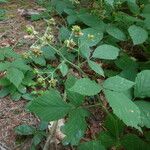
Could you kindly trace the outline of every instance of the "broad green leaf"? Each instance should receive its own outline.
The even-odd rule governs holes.
[[[111,45],[105,44],[102,45],[96,48],[93,54],[94,59],[95,58],[104,59],[113,60],[117,58],[119,54],[120,49]]]
[[[103,21],[99,20],[99,18],[94,15],[92,15],[88,13],[82,13],[78,15],[78,18],[85,24],[90,27],[97,29],[101,32],[104,32],[105,30],[106,25],[105,24]]]
[[[84,78],[77,80],[73,86],[69,89],[70,91],[78,93],[82,95],[88,96],[92,96],[98,94],[101,90],[102,89],[101,86],[94,81],[93,81],[88,78]]]
[[[118,143],[118,141],[111,135],[109,131],[102,131],[101,133],[100,131],[99,139],[101,142],[103,146],[104,144],[105,148],[106,148],[110,149],[111,147],[117,145]]]
[[[99,142],[101,141],[88,141],[90,142],[85,142],[80,144],[77,149],[78,150],[106,150],[104,146]]]
[[[8,62],[3,62],[5,63],[0,63],[0,71],[5,71],[10,65],[10,63]]]
[[[8,88],[4,88],[0,90],[0,98],[2,98],[8,95],[9,93],[9,92]]]
[[[106,118],[105,122],[104,123],[105,126],[111,135],[112,136],[117,140],[118,138],[119,140],[119,138],[122,134],[124,130],[125,124],[118,118],[114,115],[113,114],[109,114]]]
[[[62,129],[63,132],[66,136],[63,141],[63,143],[68,145],[70,143],[72,145],[78,145],[80,140],[84,135],[87,127],[87,122],[86,124],[85,116],[86,118],[89,114],[86,110],[81,108],[78,108],[74,110],[69,114],[69,118],[67,122],[63,128]]]
[[[150,77],[150,70],[145,70],[141,72],[137,75],[135,82],[135,86],[134,93],[135,97],[145,98],[146,97],[150,97],[150,83],[149,85]]]
[[[101,66],[93,61],[89,60],[88,63],[91,69],[100,75],[104,77],[104,72]]]
[[[115,115],[119,118],[128,126],[134,127],[140,130],[142,129],[137,125],[141,123],[140,115],[140,111],[136,104],[135,104],[127,97],[122,93],[117,92],[108,90],[105,90],[104,92],[107,100],[112,108]]]
[[[24,60],[22,59],[17,59],[11,63],[10,66],[10,67],[14,67],[20,70],[25,71],[31,70],[30,66],[26,64]]]
[[[21,125],[15,128],[15,133],[19,134],[20,135],[30,135],[34,134],[35,130],[36,131],[34,127],[33,126],[29,126],[29,125],[28,125],[25,124]]]
[[[63,100],[61,97],[59,92],[53,89],[50,89],[50,90],[46,92],[41,96],[40,96],[34,100],[29,104],[28,109],[32,112],[33,112],[37,115],[43,120],[46,121],[50,121],[57,120],[64,117],[72,108],[72,106],[71,106],[65,102]]]
[[[101,41],[103,37],[103,33],[98,30],[91,28],[87,28],[83,30],[82,29],[83,34],[79,39],[80,41],[80,45],[95,46],[93,45],[99,44],[97,43]]]
[[[147,40],[148,36],[148,32],[144,29],[139,26],[133,25],[131,26],[130,26],[128,30],[129,34],[131,37],[134,45],[138,45],[143,43]]]
[[[68,66],[64,63],[62,63],[59,67],[60,70],[63,76],[66,76],[68,72],[69,68],[68,70]]]
[[[137,68],[138,66],[138,62],[137,64],[136,60],[134,60],[127,55],[126,54],[124,55],[116,60],[115,59],[115,63],[117,67],[123,70],[127,70],[129,68]]]
[[[18,88],[22,81],[24,77],[24,76],[23,72],[19,70],[16,68],[9,68],[7,71],[7,79],[12,83]]]
[[[108,25],[106,29],[107,33],[117,39],[121,41],[125,41],[126,40],[126,36],[123,31],[113,25]]]
[[[71,75],[70,74],[67,78],[66,83],[65,81],[65,86],[67,97],[67,98],[72,104],[76,106],[80,106],[83,102],[84,100],[84,96],[74,92],[68,90],[75,84],[75,83],[77,80],[77,78]]]
[[[15,101],[19,101],[21,98],[22,94],[16,90],[15,92],[11,93],[11,95],[10,95],[12,100]]]
[[[15,52],[13,51],[11,47],[2,47],[4,48],[0,48],[0,60],[4,60],[6,58],[17,58],[20,56]],[[0,13],[1,13],[1,12],[0,11]]]
[[[86,45],[82,44],[84,45],[81,44],[79,47],[79,49],[78,49],[82,57],[86,58],[87,60],[90,56],[91,52],[91,50],[89,46],[85,44]]]
[[[130,11],[136,15],[140,13],[140,9],[136,2],[136,0],[135,1],[131,0],[127,0],[128,8],[129,6]]]
[[[124,136],[122,140],[122,144],[126,150],[149,150],[150,148],[149,144],[148,144],[141,139],[137,136],[133,134],[128,134]]]
[[[33,138],[32,141],[35,146],[39,144],[42,140],[44,137],[44,133],[46,132],[39,131],[41,132],[36,132],[36,133]]]
[[[63,41],[67,39],[69,39],[71,33],[67,28],[63,26],[63,27],[60,28],[59,33],[59,37],[61,41]]]
[[[135,101],[136,106],[137,105],[141,112],[141,122],[140,126],[143,127],[144,126],[148,128],[150,128],[150,102],[144,101]]]
[[[49,46],[45,46],[41,48],[41,49],[43,53],[42,53],[46,59],[50,60],[54,60],[56,58],[55,55],[56,52]]]
[[[44,57],[40,56],[39,57],[33,56],[32,59],[34,62],[35,63],[39,65],[44,66],[46,65],[46,62]]]
[[[119,76],[113,76],[115,77],[111,77],[104,81],[103,87],[106,89],[107,89],[120,92],[125,91],[131,88],[132,88],[135,83],[131,81],[126,79]]]

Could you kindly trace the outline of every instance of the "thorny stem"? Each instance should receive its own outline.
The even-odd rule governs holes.
[[[87,74],[85,73],[84,73],[80,67],[74,64],[70,61],[66,59],[64,55],[56,49],[56,48],[49,44],[49,45],[57,54],[63,58],[65,62],[66,62],[75,68],[80,72],[85,75]]]

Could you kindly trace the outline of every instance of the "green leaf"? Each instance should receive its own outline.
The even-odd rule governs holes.
[[[150,102],[144,101],[135,101],[136,106],[137,105],[141,112],[141,122],[140,126],[142,127],[146,126],[144,127],[150,128]]]
[[[16,91],[12,93],[11,94],[11,98],[13,101],[17,101],[20,100],[20,99],[22,95],[22,94],[17,91]]]
[[[78,18],[85,24],[90,27],[97,29],[101,32],[104,32],[105,30],[105,26],[106,26],[104,22],[99,19],[96,15],[92,15],[88,13],[82,13],[78,15]]]
[[[99,140],[101,141],[102,145],[103,145],[107,148],[109,149],[113,146],[117,145],[118,140],[117,142],[116,139],[108,132],[110,131],[102,131],[101,133],[100,131]]]
[[[111,77],[106,80],[105,80],[103,85],[105,89],[107,89],[120,92],[123,91],[125,91],[131,88],[132,88],[135,83],[119,76],[113,76],[115,77]]]
[[[124,130],[125,124],[118,118],[114,115],[113,114],[109,114],[106,118],[105,122],[104,123],[105,126],[111,135],[112,136],[117,140],[119,139],[119,138],[122,134]]]
[[[71,33],[67,28],[63,26],[63,27],[60,28],[59,33],[59,38],[62,42],[63,41],[67,39],[69,39]]]
[[[30,66],[26,64],[24,60],[22,59],[17,59],[11,63],[10,66],[10,67],[14,67],[20,70],[25,71],[31,70]]]
[[[119,54],[119,50],[120,52],[119,48],[106,44],[104,44],[96,48],[93,54],[94,59],[95,58],[104,59],[113,60],[117,58]]]
[[[61,66],[60,64],[59,68],[63,76],[66,76],[68,72],[68,70],[69,70],[67,65],[65,63],[61,63]]]
[[[28,109],[32,112],[33,112],[37,115],[43,120],[46,121],[50,121],[57,120],[64,117],[72,108],[72,106],[71,106],[65,102],[63,100],[61,97],[59,92],[53,89],[50,89],[50,90],[46,92],[41,96],[40,96],[34,100],[32,101],[31,102],[29,106],[28,105]]]
[[[0,71],[5,71],[10,65],[10,63],[8,62],[4,62],[6,63],[0,63]]]
[[[91,69],[100,75],[104,77],[104,72],[101,66],[93,61],[89,60],[88,63]]]
[[[0,0],[0,3],[5,3],[9,1],[6,0]]]
[[[56,52],[49,46],[45,46],[41,48],[41,49],[43,53],[42,53],[47,60],[54,60],[56,58],[55,55]]]
[[[7,76],[8,80],[12,83],[18,88],[22,81],[24,77],[24,76],[23,72],[19,70],[16,68],[9,68],[7,71]]]
[[[17,58],[20,56],[15,52],[13,51],[11,47],[2,47],[4,48],[0,48],[0,60],[4,60],[6,58]],[[1,13],[1,12],[0,11],[0,13]]]
[[[122,144],[126,150],[149,150],[150,148],[150,146],[145,142],[137,136],[133,134],[128,134],[124,136],[122,140]]]
[[[101,41],[103,37],[103,33],[98,30],[91,28],[87,28],[83,30],[82,29],[83,34],[79,39],[81,44],[79,45],[82,45],[93,46],[97,44]],[[90,36],[93,36],[93,38],[88,37]]]
[[[39,144],[42,140],[44,137],[44,133],[46,132],[36,132],[36,133],[33,138],[32,141],[35,146]],[[42,135],[42,133],[43,133],[43,134]]]
[[[35,130],[36,131],[34,127],[32,126],[27,125],[23,124],[24,125],[21,125],[15,128],[15,133],[21,135],[30,135],[34,134]]]
[[[133,25],[129,27],[128,31],[132,39],[134,45],[138,45],[143,43],[147,40],[148,36],[148,32],[144,29],[139,26]]]
[[[69,90],[80,94],[83,95],[88,96],[92,96],[98,94],[101,90],[102,89],[101,86],[94,81],[93,81],[88,78],[83,78],[76,81],[76,82]]]
[[[108,4],[113,7],[114,6],[114,2],[116,1],[112,0],[104,0],[106,4]]]
[[[146,97],[150,97],[150,83],[149,85],[150,77],[150,70],[145,70],[137,74],[137,76],[135,82],[135,86],[134,93],[135,97],[145,98]]]
[[[91,141],[87,142],[81,143],[77,149],[78,150],[106,150],[104,146],[98,141]]]
[[[8,89],[9,88],[4,88],[0,90],[0,98],[2,98],[6,96],[10,93]]]
[[[80,106],[83,102],[84,100],[84,96],[74,92],[68,90],[75,84],[75,83],[77,80],[77,78],[71,75],[70,74],[67,78],[66,83],[65,81],[65,86],[67,97],[67,98],[72,104],[76,106]]]
[[[123,31],[113,25],[108,25],[106,29],[106,31],[108,34],[121,41],[125,41],[126,40],[126,36]]]
[[[140,115],[140,111],[136,104],[135,104],[127,97],[122,93],[117,92],[108,90],[105,90],[104,92],[107,100],[112,108],[115,115],[122,120],[123,120],[124,123],[128,126],[134,127],[140,130],[142,129],[137,125],[141,123]]]
[[[32,59],[34,62],[35,63],[39,65],[44,66],[46,65],[46,61],[44,57],[40,56],[38,57],[32,57]]]
[[[82,43],[79,47],[79,49],[78,49],[82,57],[88,59],[90,57],[91,51],[90,47],[88,45],[84,44],[82,46]]]
[[[86,124],[85,116],[86,118],[89,114],[86,110],[81,108],[78,108],[76,109],[69,114],[69,118],[67,122],[63,128],[62,129],[63,132],[66,136],[63,141],[64,144],[67,145],[70,143],[72,145],[78,145],[80,140],[84,135],[87,127],[87,122]]]

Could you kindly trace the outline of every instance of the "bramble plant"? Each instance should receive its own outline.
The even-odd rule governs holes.
[[[53,31],[57,24],[54,18],[47,20],[47,28],[43,36],[40,36],[33,26],[27,26],[27,33],[34,36],[38,40],[31,46],[31,50],[20,55],[15,53],[12,49],[7,47],[0,49],[0,71],[3,71],[3,76],[0,80],[0,84],[3,88],[0,92],[0,97],[4,97],[10,94],[13,100],[19,100],[21,97],[30,101],[27,107],[28,110],[34,113],[43,121],[49,122],[65,118],[65,124],[60,130],[66,135],[62,142],[65,145],[70,144],[80,150],[103,150],[107,149],[150,150],[149,132],[147,132],[150,127],[150,105],[149,101],[150,93],[150,56],[149,48],[150,18],[150,7],[149,0],[143,0],[139,1],[133,0],[98,0],[93,2],[88,1],[93,4],[93,8],[82,9],[82,1],[52,0],[51,4],[60,16],[66,16],[65,25],[59,29],[59,38],[55,37]],[[87,121],[91,114],[91,107],[95,107],[101,109],[106,115],[103,125],[104,130],[93,137],[91,141],[82,142],[88,127]],[[17,127],[20,133],[27,129],[34,135],[35,131],[32,127],[25,126]],[[42,132],[42,137],[46,136]],[[91,100],[93,104],[90,106]]]

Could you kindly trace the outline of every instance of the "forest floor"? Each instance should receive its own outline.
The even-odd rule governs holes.
[[[11,0],[10,2],[6,3],[0,5],[0,8],[3,9],[7,10],[6,19],[1,21],[0,22],[0,47],[4,47],[9,46],[13,48],[16,52],[21,53],[25,52],[25,51],[29,50],[30,46],[34,43],[35,39],[33,38],[28,37],[27,33],[25,31],[27,25],[32,25],[36,28],[34,29],[40,33],[43,33],[46,28],[46,23],[42,20],[38,21],[34,21],[32,22],[22,15],[24,11],[29,10],[41,11],[44,8],[42,8],[33,1],[29,0],[24,1],[22,0]],[[15,133],[13,129],[19,125],[24,124],[37,126],[39,121],[35,116],[30,113],[27,113],[25,110],[26,100],[12,101],[9,97],[5,97],[7,98],[0,99],[0,150],[28,150],[31,144],[31,138],[21,139]],[[103,113],[98,109],[97,109],[92,110],[92,111],[94,118],[92,117],[88,120],[90,128],[89,129],[86,134],[87,140],[90,138],[91,133],[94,134],[98,131],[102,130],[99,125],[99,121],[100,122],[102,122],[103,114],[101,114],[101,118],[99,116],[100,113]],[[60,23],[62,20],[58,18],[60,17],[55,16],[56,21]],[[102,120],[100,121],[98,120],[100,119]]]
[[[21,0],[11,0],[10,2],[2,4],[0,4],[0,8],[3,9],[7,10],[6,19],[1,21],[0,22],[0,47],[10,46],[14,48],[14,50],[20,53],[25,51],[29,49],[30,45],[34,42],[34,39],[30,39],[26,36],[25,27],[30,24],[36,27],[36,30],[40,31],[41,33],[44,28],[45,24],[43,21],[40,21],[32,22],[23,17],[21,13],[25,10],[28,9],[32,9],[36,10],[41,9],[34,1],[28,0],[25,1]],[[31,139],[24,142],[23,143],[19,142],[18,138],[14,132],[14,128],[19,125],[24,124],[32,125],[36,125],[38,121],[36,117],[29,113],[25,112],[24,108],[26,104],[26,102],[22,100],[15,102],[17,101],[13,101],[8,97],[6,98],[0,99],[0,150],[5,147],[6,150],[20,149],[24,150],[30,148],[27,148],[30,144]]]

